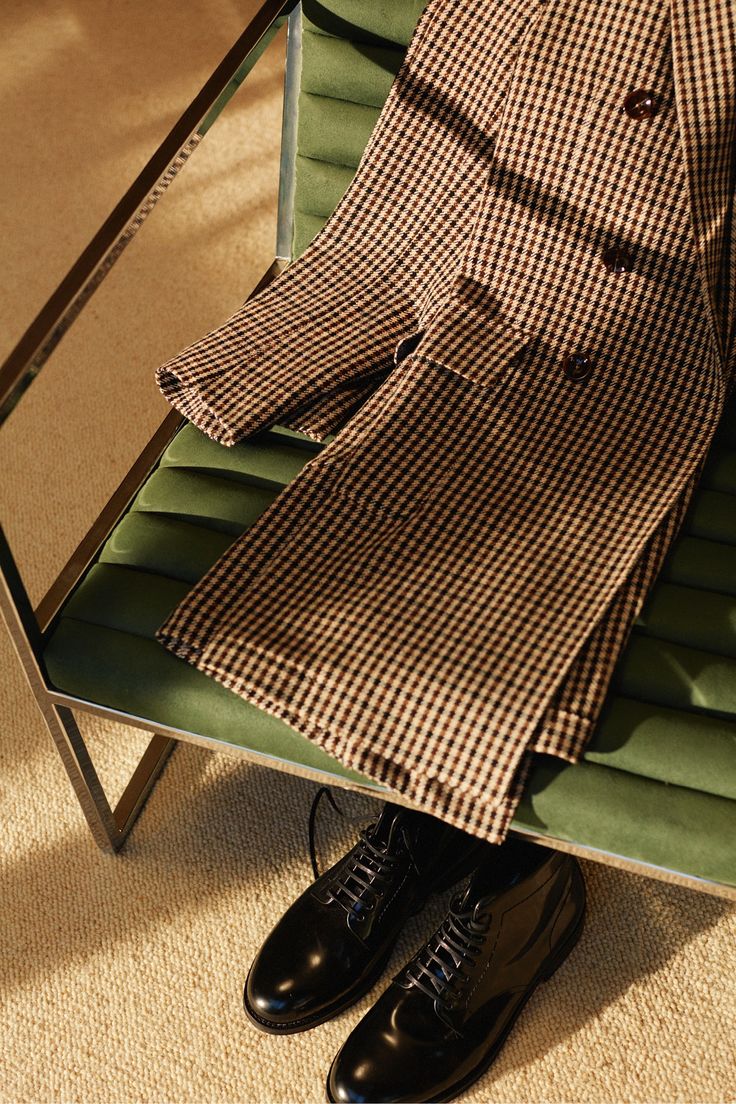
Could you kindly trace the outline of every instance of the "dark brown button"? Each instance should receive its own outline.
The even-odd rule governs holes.
[[[658,99],[653,91],[645,89],[635,89],[627,94],[623,102],[623,110],[633,119],[638,120],[651,118],[656,114],[658,107]]]
[[[562,364],[564,373],[567,378],[571,380],[578,381],[587,377],[592,370],[592,363],[590,358],[587,354],[579,352],[573,352],[564,355]]]
[[[632,271],[633,267],[633,263],[630,253],[624,246],[617,244],[613,244],[605,249],[602,254],[602,262],[609,273],[623,273]]]

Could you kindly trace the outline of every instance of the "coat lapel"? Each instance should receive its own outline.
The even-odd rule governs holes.
[[[736,184],[736,6],[732,0],[671,0],[673,63],[679,122],[692,218],[704,295],[718,351],[729,383],[733,367],[734,339],[734,300],[736,296],[734,254],[734,192]]]

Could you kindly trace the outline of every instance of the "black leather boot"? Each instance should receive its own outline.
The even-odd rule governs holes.
[[[362,997],[380,977],[406,919],[422,908],[430,894],[450,887],[470,872],[485,844],[429,815],[386,803],[378,821],[363,831],[356,845],[316,881],[290,906],[263,944],[250,969],[244,989],[244,1011],[257,1028],[269,1032],[283,1034],[301,1031],[330,1019]]]
[[[451,1100],[478,1079],[496,1057],[516,1019],[537,986],[552,975],[574,947],[583,927],[585,888],[579,864],[571,856],[513,839],[496,848],[498,853],[475,871],[465,892],[457,896],[440,928],[398,975],[349,1036],[333,1062],[327,1081],[327,1096],[331,1102],[422,1102]]]

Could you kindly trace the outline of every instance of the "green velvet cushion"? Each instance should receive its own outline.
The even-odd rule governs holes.
[[[404,49],[408,46],[418,19],[426,6],[427,0],[371,0],[370,4],[364,0],[303,0],[304,25],[306,29],[322,34],[335,36],[360,45],[398,46]]]
[[[65,616],[57,627],[47,652],[48,667],[54,684],[77,695],[185,732],[193,732],[220,744],[246,749],[258,755],[325,772],[326,783],[335,777],[358,781],[359,775],[343,767],[319,748],[262,710],[247,703],[203,673],[191,667],[183,673],[184,662],[150,639]]]
[[[304,28],[304,35],[307,41],[302,54],[301,93],[364,105],[380,110],[386,99],[405,52],[401,48],[364,45],[337,38],[329,38]]]
[[[302,65],[298,115],[293,254],[298,257],[322,226],[347,189],[384,102],[426,0],[385,0],[366,4],[359,0],[333,0],[329,3],[304,2]]]
[[[736,825],[736,802],[703,794],[685,787],[664,786],[633,775],[606,769],[587,762],[575,766],[560,764],[549,757],[541,757],[514,819],[514,826],[572,841],[582,842],[606,855],[622,856],[657,867],[728,885],[736,884],[736,863],[733,844]]]
[[[581,764],[572,765],[540,755],[514,824],[658,866],[736,885],[736,570],[736,411],[732,408],[723,424],[686,521],[618,664],[609,697]],[[255,754],[350,779],[358,777],[280,721],[253,706],[161,647],[152,634],[176,603],[323,445],[282,426],[257,434],[233,448],[223,448],[189,424],[168,445],[158,465],[104,545],[98,560],[69,600],[47,642],[45,657],[50,680],[60,689],[223,745],[248,748]],[[414,0],[328,0],[306,4],[298,135],[294,255],[298,255],[322,226],[348,186],[423,4]]]
[[[729,837],[718,833],[729,815],[736,822],[736,601],[711,574],[710,564],[727,565],[736,545],[718,544],[690,535],[702,490],[618,665],[613,690],[581,766],[546,762],[542,756],[517,823],[659,865],[736,883],[736,865]],[[60,688],[173,727],[350,778],[356,777],[295,732],[167,652],[152,638],[155,629],[194,583],[322,445],[282,428],[259,434],[228,450],[187,424],[166,449],[159,464],[107,541],[97,562],[68,602],[45,651],[52,683]],[[730,515],[736,521],[736,495],[727,495]],[[709,855],[707,863],[686,858],[698,850]],[[625,842],[635,832],[636,852]]]

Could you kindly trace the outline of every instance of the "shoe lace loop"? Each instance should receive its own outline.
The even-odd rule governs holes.
[[[316,848],[316,823],[317,813],[322,799],[326,797],[329,803],[341,818],[345,819],[345,815],[335,800],[334,796],[328,787],[324,786],[319,788],[314,797],[310,810],[308,824],[308,842],[310,859],[314,880],[317,881],[321,875],[318,862]]]
[[[466,969],[466,965],[473,963],[483,945],[490,922],[490,913],[457,912],[455,902],[439,928],[426,944],[408,964],[404,973],[404,980],[444,1006],[449,1005],[470,976]]]

